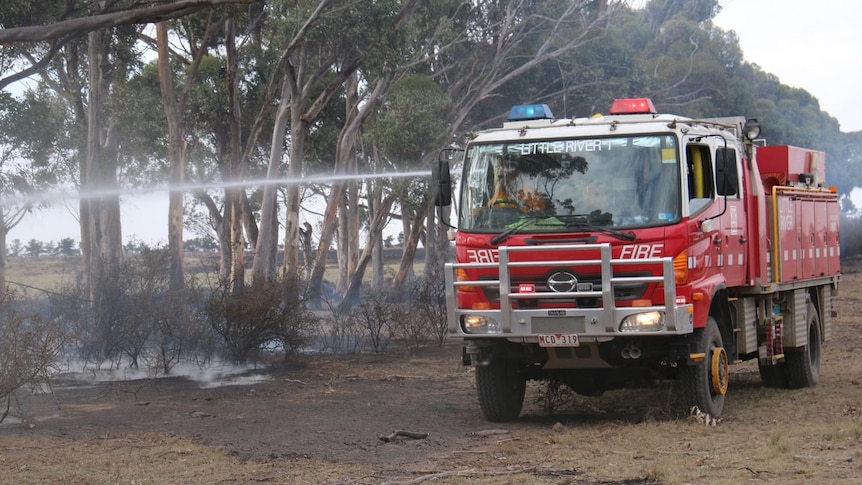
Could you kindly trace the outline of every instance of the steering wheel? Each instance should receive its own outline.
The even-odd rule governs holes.
[[[518,204],[512,200],[508,200],[502,199],[494,201],[491,205],[491,208],[518,208]]]

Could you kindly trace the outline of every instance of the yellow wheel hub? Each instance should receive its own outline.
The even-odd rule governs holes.
[[[729,383],[728,358],[724,347],[713,349],[711,361],[711,373],[713,390],[720,395],[725,395],[727,391]]]

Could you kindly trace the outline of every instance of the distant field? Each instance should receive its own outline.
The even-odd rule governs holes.
[[[64,257],[58,256],[43,256],[35,259],[28,257],[10,257],[7,262],[7,282],[13,290],[23,292],[33,296],[40,290],[55,291],[63,286],[75,284],[81,269],[81,256]],[[204,275],[209,274],[215,276],[219,261],[218,253],[186,253],[185,266],[187,275]],[[384,271],[387,278],[391,278],[397,270],[401,255],[401,249],[388,249],[384,251],[385,265]],[[332,251],[328,260],[327,269],[324,275],[324,280],[334,282],[338,275],[336,253]],[[421,274],[424,270],[424,250],[421,248],[417,250],[414,266],[414,271]],[[370,282],[372,273],[369,267],[364,276],[364,281]],[[251,258],[246,268],[251,269]],[[133,254],[126,258],[135,258]]]

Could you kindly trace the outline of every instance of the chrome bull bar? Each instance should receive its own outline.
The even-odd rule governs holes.
[[[455,338],[505,338],[526,342],[537,342],[540,334],[567,333],[602,341],[621,336],[626,337],[687,334],[693,332],[693,306],[689,303],[677,303],[673,258],[613,259],[611,244],[594,244],[526,246],[504,246],[498,247],[498,262],[446,263],[445,271],[448,335]],[[512,286],[512,269],[538,266],[552,268],[601,267],[601,284],[598,290],[594,287],[589,291],[570,291],[566,292],[538,291],[522,293]],[[614,296],[615,285],[662,283],[665,304],[649,306],[617,306]],[[496,287],[499,292],[499,309],[473,309],[457,307],[458,289],[464,287]],[[602,306],[595,308],[512,308],[514,300],[529,299],[561,299],[592,298],[600,299]],[[664,323],[661,329],[654,331],[622,332],[619,325],[626,316],[652,311],[664,312]],[[500,324],[500,333],[466,333],[461,320],[466,314],[490,317]],[[498,269],[498,279],[459,280],[456,276],[459,269]],[[614,276],[615,267],[635,266],[660,267],[660,274],[653,276]],[[534,261],[512,260],[512,254],[531,253],[563,253],[568,259]],[[600,259],[581,258],[589,252],[600,254]]]

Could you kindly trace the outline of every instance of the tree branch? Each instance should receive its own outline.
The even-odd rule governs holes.
[[[124,11],[71,19],[43,26],[34,26],[0,29],[0,43],[29,42],[36,42],[52,40],[64,36],[81,36],[93,31],[104,28],[131,24],[157,22],[181,17],[207,7],[230,4],[248,4],[255,3],[261,0],[180,0],[174,3]]]

